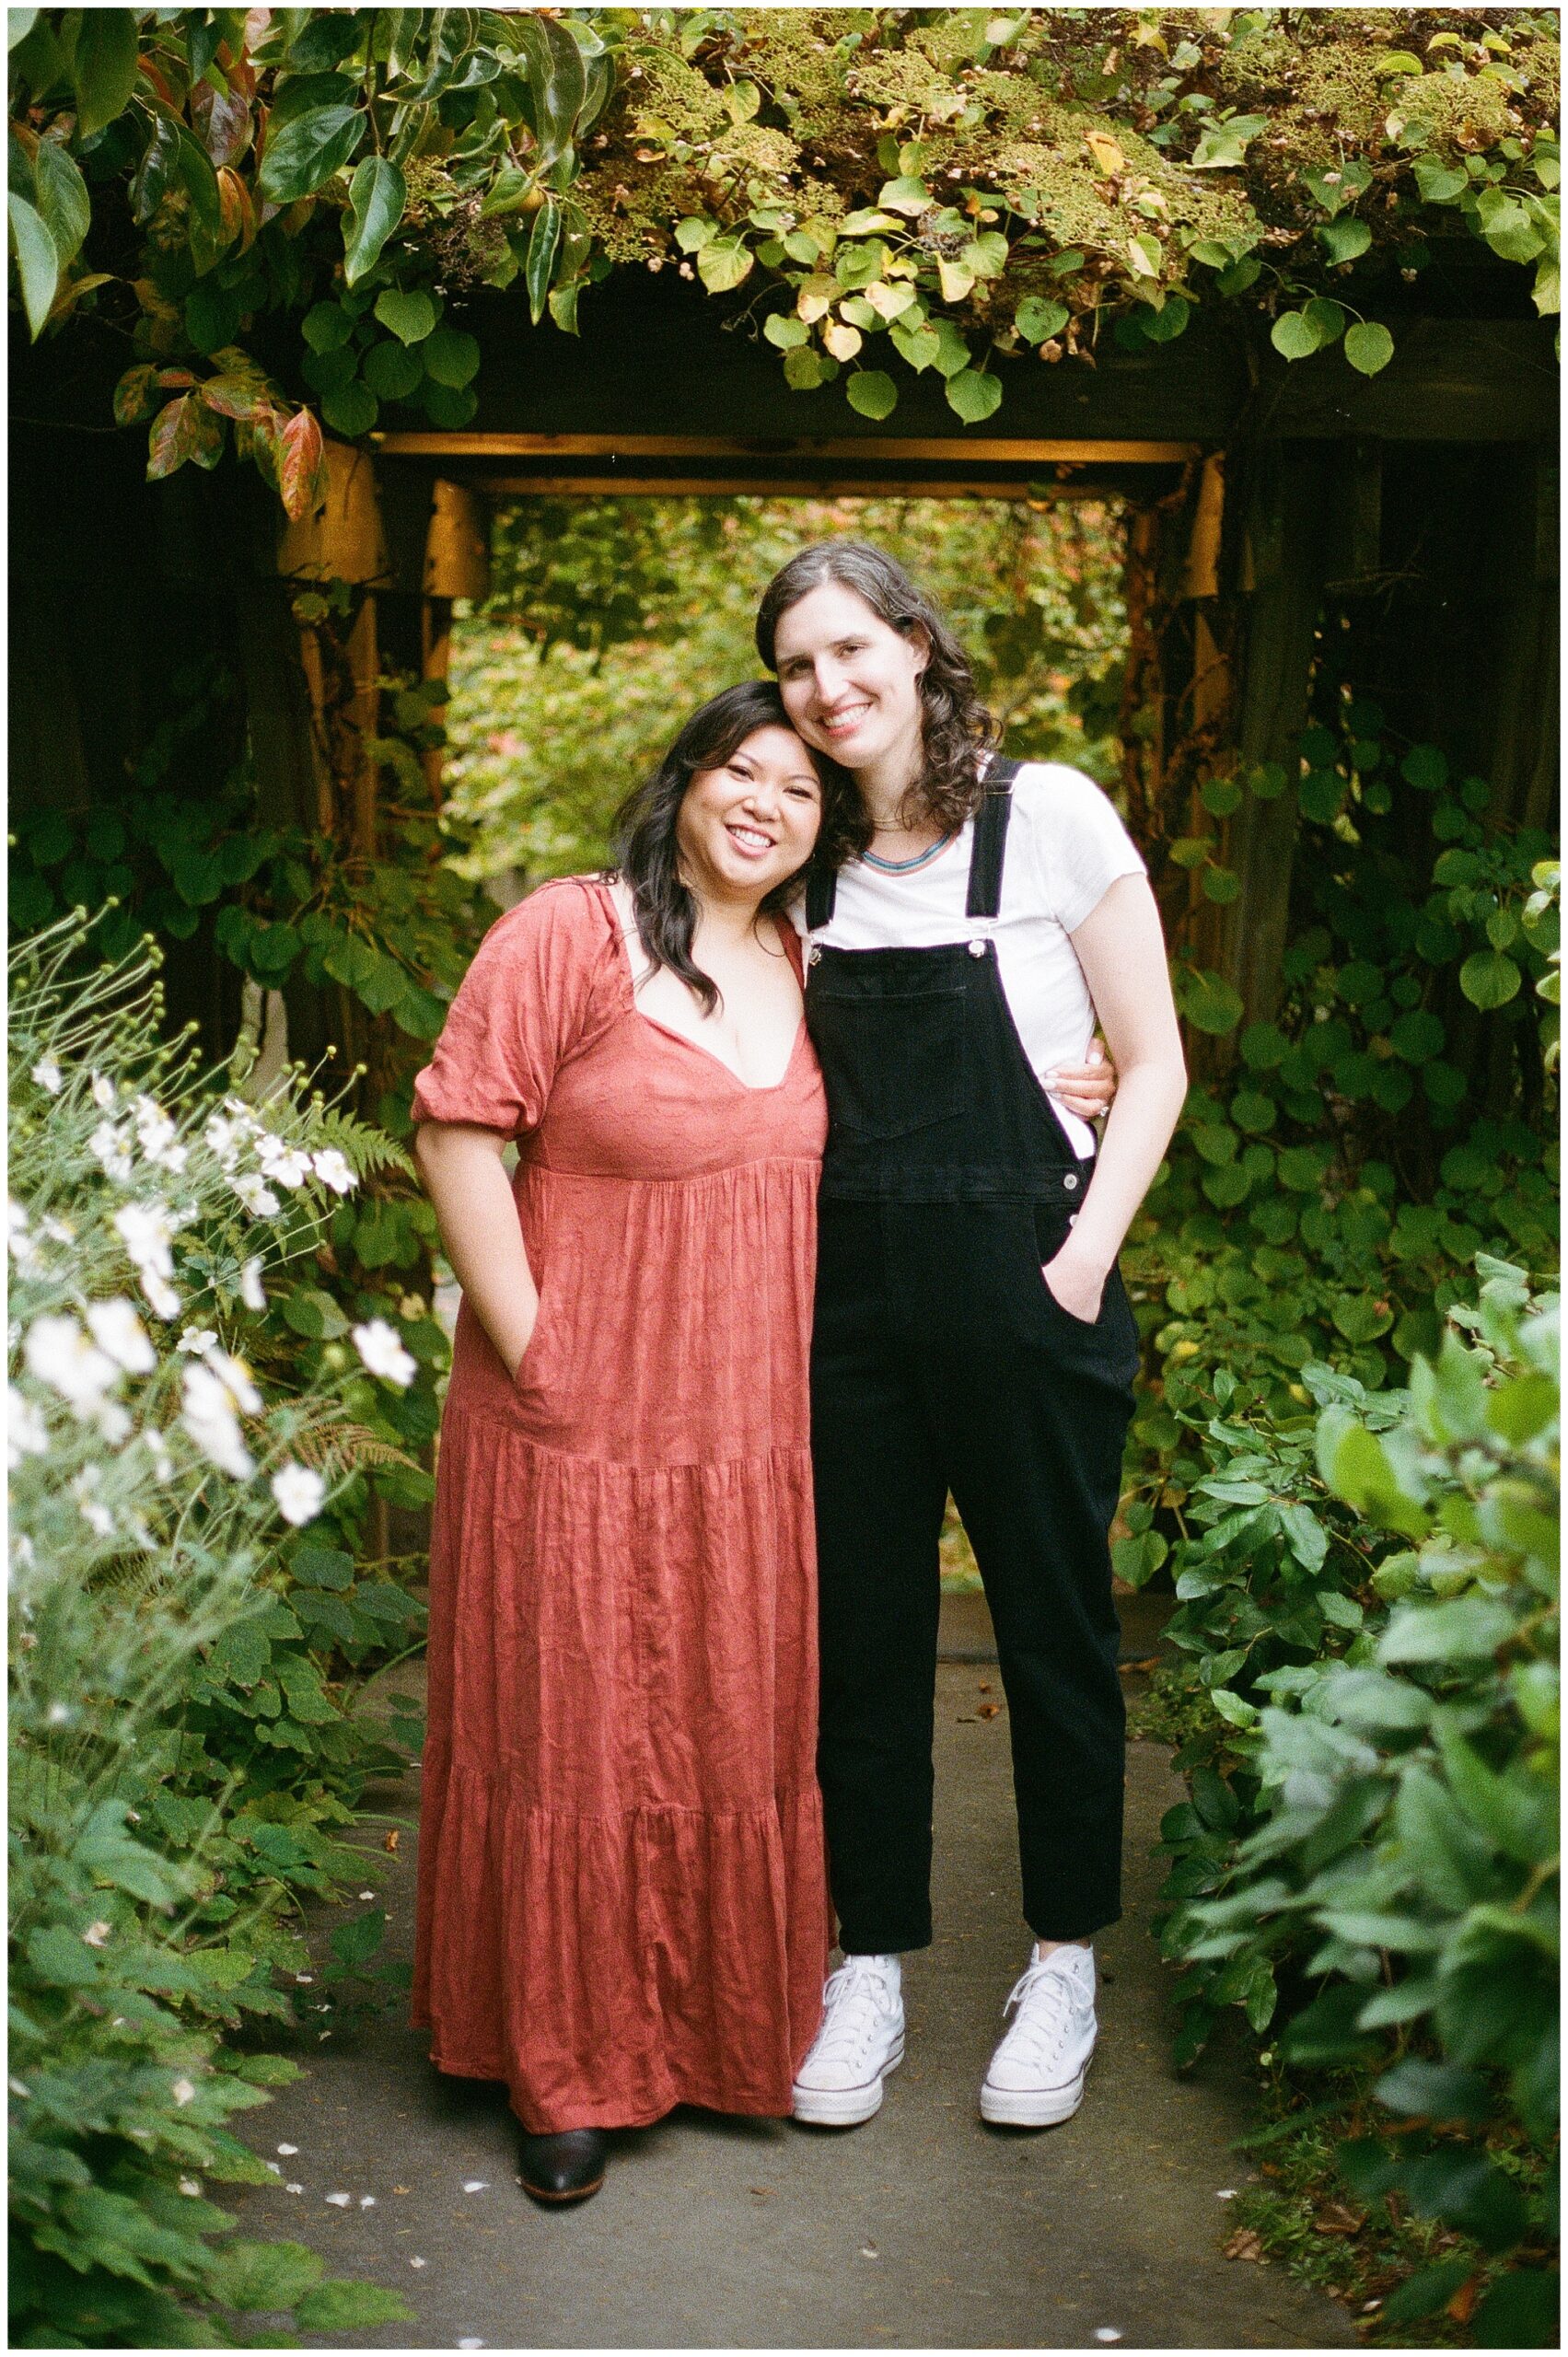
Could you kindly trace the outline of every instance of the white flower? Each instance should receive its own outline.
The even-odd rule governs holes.
[[[298,1187],[309,1175],[311,1167],[309,1155],[270,1132],[264,1132],[257,1138],[255,1148],[257,1158],[268,1178],[287,1188]]]
[[[181,2194],[190,2197],[198,2197],[201,2192],[201,2186],[198,2180],[189,2177],[181,2176],[179,2180],[179,2189]]]
[[[92,1420],[103,1439],[112,1446],[119,1446],[132,1431],[132,1420],[124,1408],[111,1399],[99,1399],[92,1413]]]
[[[145,1278],[149,1270],[167,1279],[174,1274],[170,1246],[176,1225],[162,1199],[154,1198],[124,1205],[114,1216],[113,1225],[124,1243],[130,1257]]]
[[[29,1214],[24,1205],[13,1199],[8,1199],[7,1218],[9,1251],[19,1266],[25,1269],[36,1264],[38,1258],[36,1246],[29,1232]]]
[[[342,1154],[333,1148],[316,1151],[311,1157],[314,1172],[329,1188],[341,1194],[346,1194],[354,1190],[356,1182],[354,1173]]]
[[[150,1427],[143,1430],[140,1438],[152,1462],[155,1477],[160,1482],[166,1482],[173,1476],[174,1461],[161,1432],[155,1428]]]
[[[180,1314],[181,1305],[179,1294],[165,1278],[150,1268],[143,1268],[139,1273],[142,1285],[150,1306],[157,1316],[166,1320],[171,1320]]]
[[[171,2090],[176,2104],[182,2107],[190,2103],[194,2097],[196,2092],[194,2086],[189,2079],[181,2078],[173,2083]]]
[[[243,1359],[227,1354],[220,1349],[214,1348],[205,1353],[205,1363],[223,1381],[237,1406],[248,1413],[261,1413],[263,1400],[252,1379],[249,1366]]]
[[[114,1105],[116,1098],[116,1091],[114,1084],[95,1070],[91,1074],[90,1086],[93,1101],[102,1109],[107,1109]]]
[[[217,1344],[218,1337],[214,1329],[187,1327],[181,1332],[176,1348],[179,1352],[198,1356],[203,1355]]]
[[[130,1373],[147,1373],[157,1366],[157,1354],[133,1303],[119,1295],[108,1301],[90,1304],[87,1310],[87,1321],[96,1341],[118,1365]]]
[[[110,1178],[122,1182],[130,1179],[133,1173],[133,1159],[126,1133],[123,1128],[106,1120],[99,1125],[88,1140],[89,1149]]]
[[[46,1453],[49,1446],[48,1431],[41,1411],[13,1385],[8,1389],[7,1445],[9,1467],[14,1470],[27,1456]]]
[[[417,1362],[405,1347],[394,1328],[383,1318],[353,1327],[352,1337],[363,1364],[370,1373],[406,1388],[418,1374]]]
[[[42,1233],[53,1241],[64,1244],[70,1244],[75,1240],[75,1229],[70,1223],[53,1215],[47,1215],[41,1223]]]
[[[81,1936],[85,1944],[97,1948],[102,1948],[110,1935],[111,1925],[106,1921],[99,1919],[84,1930]]]
[[[30,1076],[37,1085],[52,1095],[59,1094],[63,1086],[63,1079],[58,1064],[52,1058],[44,1058],[32,1068]]]
[[[79,1512],[88,1526],[98,1536],[107,1538],[113,1534],[115,1527],[113,1515],[103,1504],[89,1494],[83,1494],[78,1482],[73,1486]]]
[[[296,1527],[308,1523],[320,1512],[325,1497],[325,1481],[317,1471],[288,1462],[273,1476],[270,1486],[275,1502],[285,1521]]]
[[[68,1315],[46,1315],[36,1318],[25,1336],[24,1355],[29,1371],[64,1399],[79,1415],[91,1411],[120,1378],[120,1371],[110,1358],[91,1341],[75,1317]]]
[[[231,1167],[238,1155],[241,1133],[236,1121],[221,1114],[211,1115],[203,1128],[204,1141],[226,1170]]]
[[[246,1448],[235,1411],[234,1400],[226,1384],[204,1363],[189,1364],[182,1372],[184,1401],[180,1421],[200,1449],[213,1463],[238,1479],[250,1479],[256,1468]]]
[[[246,1209],[255,1216],[270,1215],[276,1213],[280,1207],[278,1199],[265,1184],[262,1178],[255,1173],[247,1173],[238,1177],[231,1177],[229,1183]]]
[[[263,1312],[267,1306],[267,1296],[261,1276],[262,1262],[260,1256],[252,1256],[243,1263],[240,1279],[240,1294],[244,1306],[254,1312]]]
[[[138,1139],[145,1155],[152,1163],[177,1172],[183,1168],[188,1158],[188,1150],[176,1143],[177,1133],[175,1123],[151,1097],[142,1095],[134,1099],[134,1111]]]

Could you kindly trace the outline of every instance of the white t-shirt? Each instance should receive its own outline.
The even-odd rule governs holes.
[[[1144,864],[1109,799],[1086,775],[1063,763],[1024,764],[1014,782],[999,914],[993,920],[970,918],[965,911],[973,835],[972,818],[928,865],[902,875],[889,874],[854,859],[839,870],[832,920],[808,937],[825,946],[848,950],[939,946],[986,936],[994,939],[1003,990],[1024,1051],[1038,1076],[1083,1061],[1095,1028],[1095,1012],[1085,976],[1069,937],[1120,877],[1145,873]],[[1095,1152],[1095,1132],[1051,1098],[1074,1150],[1082,1157]],[[807,932],[804,900],[790,911],[799,930]]]

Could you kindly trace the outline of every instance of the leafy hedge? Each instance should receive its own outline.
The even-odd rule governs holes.
[[[958,417],[978,424],[999,409],[1009,367],[1040,359],[1092,366],[1101,342],[1156,354],[1204,307],[1241,313],[1291,362],[1335,348],[1365,376],[1393,354],[1385,296],[1460,238],[1530,273],[1538,310],[1558,309],[1556,17],[1534,10],[1233,11],[422,9],[12,10],[10,248],[16,294],[32,337],[87,320],[134,343],[115,406],[121,424],[148,424],[149,475],[217,464],[232,437],[300,514],[317,493],[324,424],[348,439],[409,416],[448,429],[472,418],[482,348],[459,318],[466,292],[519,284],[532,317],[576,332],[583,292],[619,264],[675,269],[717,296],[751,286],[762,332],[797,390],[842,379],[851,407],[877,421],[893,412],[905,373],[935,372]]]
[[[10,1850],[13,2339],[20,2346],[262,2345],[239,2313],[290,2309],[306,2335],[407,2317],[401,2300],[373,2286],[323,2282],[320,2261],[297,2245],[225,2241],[234,2219],[207,2197],[209,2182],[269,2180],[228,2122],[295,2073],[290,2061],[222,2043],[225,2030],[294,2019],[309,1975],[297,1921],[305,1899],[340,1900],[366,1876],[365,1854],[344,1837],[368,1778],[402,1765],[417,1724],[377,1723],[357,1707],[349,1663],[382,1654],[419,1620],[406,1594],[332,1545],[333,1518],[370,1439],[359,1412],[371,1391],[407,1380],[414,1362],[386,1321],[361,1322],[351,1371],[305,1370],[271,1338],[291,1272],[337,1204],[399,1150],[286,1079],[260,1104],[246,1100],[242,1072],[197,1073],[188,1039],[159,1044],[160,1000],[146,951],[107,968],[86,962],[92,935],[78,917],[46,930],[12,962],[12,1505]],[[342,1968],[367,1966],[382,1931],[374,1910],[332,1935]]]
[[[1179,1610],[1169,1633],[1192,1655],[1209,1705],[1181,1754],[1192,1797],[1167,1816],[1166,1952],[1186,1966],[1175,1991],[1185,2014],[1178,2059],[1191,2059],[1225,2005],[1243,2008],[1284,2062],[1304,2072],[1353,2064],[1373,2076],[1369,2117],[1339,2155],[1346,2185],[1368,2202],[1397,2193],[1416,2215],[1443,2221],[1469,2245],[1414,2276],[1384,2307],[1389,2324],[1434,2313],[1473,2281],[1489,2285],[1474,2317],[1482,2346],[1554,2346],[1558,2276],[1550,2268],[1558,2108],[1559,1301],[1530,1295],[1524,1271],[1481,1255],[1479,1306],[1451,1309],[1439,1352],[1414,1361],[1409,1391],[1376,1393],[1320,1364],[1303,1370],[1317,1417],[1238,1409],[1237,1383],[1219,1374],[1186,1537],[1174,1552]]]

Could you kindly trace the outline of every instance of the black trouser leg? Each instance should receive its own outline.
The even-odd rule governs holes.
[[[924,1389],[950,1482],[985,1584],[1009,1712],[1025,1916],[1039,1937],[1084,1937],[1119,1917],[1125,1724],[1108,1538],[1118,1499],[1136,1350],[1136,1331],[1119,1276],[1111,1275],[1097,1323],[1076,1321],[1051,1298],[1039,1270],[1066,1230],[1040,1234],[1027,1206],[947,1209],[906,1231],[905,1285],[920,1281],[932,1338]]]
[[[812,1362],[812,1442],[817,1505],[822,1677],[819,1769],[823,1792],[831,1890],[845,1953],[891,1953],[930,1945],[934,1692],[939,1604],[939,1540],[947,1487],[914,1379],[890,1320],[879,1209],[823,1202]]]

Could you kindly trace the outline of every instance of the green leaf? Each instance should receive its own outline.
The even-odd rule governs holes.
[[[717,222],[699,216],[687,216],[677,224],[673,234],[678,247],[688,255],[697,252],[719,234]]]
[[[425,370],[434,380],[447,387],[459,388],[468,385],[476,375],[481,363],[481,348],[473,335],[443,324],[432,333],[424,345],[422,357]]]
[[[1318,349],[1319,340],[1317,329],[1301,310],[1283,312],[1275,320],[1271,331],[1271,343],[1286,360],[1296,361],[1309,356]]]
[[[401,220],[406,201],[406,183],[401,167],[384,157],[368,157],[356,167],[350,186],[350,203],[344,235],[345,281],[351,288],[375,267],[388,239]]]
[[[880,190],[877,201],[879,209],[915,219],[934,203],[933,195],[923,180],[910,176],[904,176],[887,180]]]
[[[1071,315],[1067,305],[1030,296],[1020,304],[1015,316],[1015,324],[1019,334],[1027,343],[1038,345],[1053,338],[1067,323]]]
[[[999,378],[970,367],[966,367],[948,377],[946,386],[946,397],[949,407],[967,424],[978,424],[993,415],[1002,401],[1002,387]]]
[[[331,1938],[331,1950],[339,1961],[351,1968],[360,1967],[377,1952],[385,1936],[387,1919],[384,1910],[374,1909],[335,1928]]]
[[[1312,298],[1304,306],[1303,316],[1317,333],[1319,349],[1327,348],[1338,340],[1344,329],[1346,316],[1342,306],[1328,297],[1318,296]]]
[[[290,2310],[321,2281],[323,2259],[301,2244],[289,2241],[272,2242],[238,2242],[227,2245],[214,2254],[213,2294],[222,2305],[242,2312]]]
[[[824,366],[823,356],[811,347],[785,351],[784,368],[785,380],[793,389],[815,389],[823,383]]]
[[[1269,124],[1266,115],[1236,115],[1229,122],[1208,124],[1203,128],[1191,160],[1190,168],[1220,168],[1239,167],[1244,163],[1247,145]]]
[[[1176,998],[1181,1013],[1195,1029],[1219,1037],[1234,1029],[1245,1012],[1240,995],[1230,982],[1217,973],[1186,967],[1176,970]]]
[[[890,330],[891,342],[904,361],[919,374],[936,364],[943,351],[942,337],[937,330],[925,324],[910,327],[896,320]]]
[[[415,391],[424,372],[420,349],[409,349],[394,339],[379,339],[365,352],[360,370],[367,386],[378,400],[406,399]]]
[[[91,1986],[99,1979],[99,1969],[94,1951],[77,1934],[61,1926],[51,1926],[29,1933],[26,1949],[29,1965],[41,1980],[51,1986],[69,1989]]]
[[[1512,958],[1491,948],[1468,957],[1459,971],[1459,986],[1465,997],[1480,1009],[1492,1010],[1509,1003],[1518,993],[1522,980],[1519,967]]]
[[[135,11],[119,6],[83,9],[70,65],[77,103],[77,136],[86,140],[102,129],[127,107],[135,87],[138,61],[138,18]]]
[[[1412,168],[1421,196],[1424,202],[1445,204],[1451,203],[1464,193],[1469,183],[1468,175],[1462,170],[1450,168],[1434,155],[1425,155],[1415,159]]]
[[[1344,354],[1351,366],[1360,373],[1369,377],[1380,372],[1392,357],[1394,348],[1393,340],[1387,328],[1376,322],[1362,321],[1347,329],[1344,339]]]
[[[562,226],[562,207],[554,202],[548,202],[534,216],[527,250],[524,273],[532,323],[537,325],[544,316],[552,277],[560,244]]]
[[[38,209],[52,239],[62,266],[73,260],[82,246],[90,225],[91,208],[87,186],[74,160],[57,140],[46,138],[39,142],[32,164]]]
[[[1357,259],[1370,248],[1371,231],[1364,219],[1347,215],[1319,226],[1316,233],[1332,264],[1342,264]]]
[[[809,330],[806,323],[792,314],[773,313],[765,319],[763,329],[764,337],[777,348],[786,351],[796,350],[809,342]]]
[[[431,334],[436,326],[437,316],[435,300],[424,289],[400,290],[388,288],[377,296],[374,308],[376,319],[404,345],[418,344]]]
[[[55,296],[59,273],[59,257],[50,232],[37,211],[14,192],[7,194],[11,244],[30,336],[36,341],[47,319]]]
[[[712,293],[728,292],[740,285],[751,273],[754,257],[740,238],[732,237],[714,238],[702,248],[697,256],[697,273],[704,286]]]
[[[308,2335],[367,2330],[387,2323],[415,2320],[413,2312],[398,2293],[368,2282],[330,2279],[307,2293],[296,2303],[296,2316],[300,2328]]]
[[[285,204],[318,190],[349,162],[363,138],[366,119],[363,109],[343,102],[312,109],[269,131],[257,183],[259,193],[272,203]]]
[[[1416,790],[1426,792],[1439,792],[1447,782],[1448,766],[1446,755],[1436,748],[1426,745],[1417,745],[1406,755],[1400,764],[1400,776]],[[1467,854],[1445,853],[1439,864],[1440,868],[1446,861]]]
[[[861,370],[851,375],[845,389],[850,406],[858,413],[878,421],[889,415],[896,406],[898,398],[897,386],[886,372],[875,370]]]
[[[1399,1664],[1481,1660],[1494,1654],[1515,1632],[1515,1618],[1507,1606],[1479,1595],[1445,1599],[1411,1601],[1397,1606],[1377,1645],[1377,1657],[1382,1662]]]

